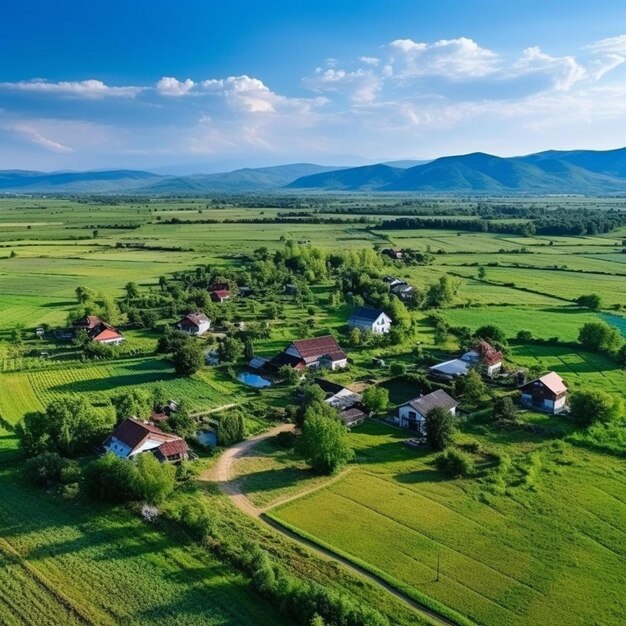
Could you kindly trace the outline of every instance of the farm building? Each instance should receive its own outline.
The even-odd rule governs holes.
[[[523,406],[556,414],[562,411],[566,408],[567,396],[567,388],[562,378],[555,372],[551,372],[535,380],[529,382],[521,387],[521,403]]]
[[[182,318],[175,324],[175,328],[190,335],[201,336],[210,330],[211,323],[207,316],[202,313],[190,313]]]
[[[115,328],[98,317],[92,315],[88,315],[74,322],[73,324],[75,332],[84,330],[91,341],[102,344],[109,345],[120,345],[124,340],[123,335]]]
[[[455,416],[458,402],[451,397],[443,390],[439,389],[429,394],[420,396],[398,407],[398,414],[395,419],[401,427],[424,434],[425,432],[425,421],[428,414],[433,408],[442,408]]]
[[[189,458],[189,450],[185,440],[176,435],[165,432],[151,424],[130,418],[119,424],[103,444],[103,448],[121,458],[129,459],[145,452],[151,452],[162,462],[178,462]]]
[[[171,415],[177,411],[179,406],[177,402],[171,400],[163,406],[156,406],[151,414],[151,421],[155,423],[167,421]]]
[[[483,374],[490,377],[497,375],[501,371],[503,364],[503,354],[497,350],[486,341],[480,341],[473,349],[465,353],[459,358],[446,361],[435,365],[429,368],[429,373],[432,377],[444,380],[451,380],[459,376],[467,374],[472,367],[476,368]]]
[[[230,291],[227,289],[221,289],[217,290],[210,291],[210,296],[213,302],[223,302],[230,299]]]
[[[402,250],[398,249],[388,248],[384,248],[386,249],[381,250],[381,254],[385,255],[392,259],[397,260],[401,259],[403,255]]]
[[[348,320],[348,324],[350,328],[356,328],[377,334],[385,334],[390,332],[392,319],[382,310],[363,306],[355,309]]]
[[[347,358],[345,354],[332,336],[327,336],[295,341],[272,360],[272,365],[277,368],[283,365],[288,365],[298,370],[313,367],[328,368],[332,370],[341,369],[347,366]]]

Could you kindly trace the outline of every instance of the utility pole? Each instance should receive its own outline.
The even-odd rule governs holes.
[[[439,582],[440,580],[440,554],[438,554],[437,557],[437,569],[436,582]]]

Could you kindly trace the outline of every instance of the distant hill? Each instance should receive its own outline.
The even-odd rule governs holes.
[[[299,178],[286,186],[290,189],[316,189],[353,191],[358,190],[375,190],[391,185],[402,177],[405,171],[404,169],[391,167],[383,164],[379,164],[336,170],[329,172],[315,174]]]
[[[589,194],[626,193],[626,149],[607,151],[578,151],[562,152],[554,151],[519,157],[504,158],[482,153],[444,157],[406,169],[394,168],[384,165],[350,168],[329,173],[303,177],[286,186],[291,189],[398,191],[466,193],[508,193]]]
[[[279,190],[360,191],[505,194],[510,193],[551,194],[581,194],[594,195],[626,193],[626,148],[604,151],[583,150],[565,151],[549,151],[522,156],[505,158],[483,153],[441,157],[432,161],[398,161],[346,168],[305,163],[290,164],[268,167],[238,169],[230,172],[181,176],[161,175],[146,171],[120,170],[81,172],[45,172],[18,170],[0,171],[0,193],[128,193],[154,195],[261,192]]]
[[[265,190],[280,188],[285,186],[296,179],[323,172],[328,172],[341,168],[305,163],[292,164],[259,168],[244,168],[229,172],[203,175],[201,174],[182,177],[171,177],[156,182],[146,187],[142,191],[153,193],[201,192],[233,192]]]
[[[0,172],[0,191],[44,193],[104,193],[132,191],[158,180],[163,177],[146,171],[124,170],[48,173],[18,170],[5,170]]]

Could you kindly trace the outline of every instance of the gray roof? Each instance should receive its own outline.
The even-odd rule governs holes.
[[[382,314],[387,315],[383,310],[379,309],[370,308],[370,307],[361,306],[354,310],[349,319],[349,322],[353,323],[354,322],[360,321],[372,323],[376,321]]]
[[[458,406],[458,402],[451,397],[443,389],[439,389],[429,394],[420,396],[406,403],[423,416],[427,416],[432,409],[437,407],[449,410]]]
[[[454,359],[452,360],[446,361],[435,365],[429,368],[432,371],[434,371],[451,376],[466,375],[470,368],[469,362],[459,359]]]

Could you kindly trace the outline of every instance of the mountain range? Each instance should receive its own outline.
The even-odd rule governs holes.
[[[395,161],[356,167],[345,167],[300,163],[258,168],[247,168],[221,173],[175,176],[135,170],[116,170],[81,172],[55,172],[51,173],[19,170],[0,170],[0,193],[137,193],[151,195],[258,192],[280,190],[416,192],[422,193],[541,194],[626,194],[626,148],[605,151],[582,150],[568,151],[548,151],[517,157],[502,157],[481,153],[442,157],[431,161]]]

